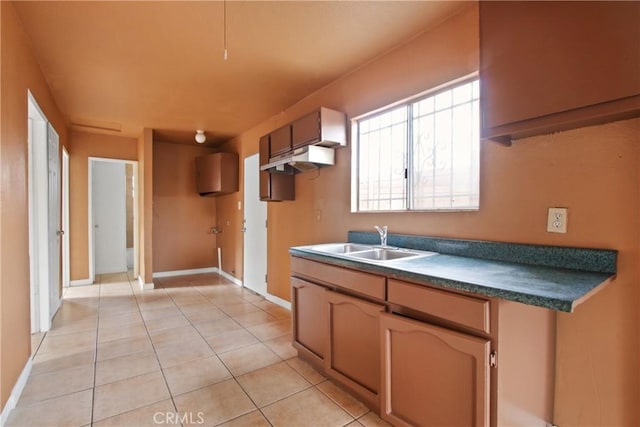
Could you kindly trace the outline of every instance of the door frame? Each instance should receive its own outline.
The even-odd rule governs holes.
[[[62,195],[61,199],[62,203],[62,228],[63,232],[62,239],[62,283],[63,291],[70,286],[70,240],[69,209],[69,193],[70,185],[69,162],[70,160],[68,150],[63,145],[62,150],[62,184],[61,191]]]
[[[92,179],[93,175],[92,171],[94,162],[114,162],[133,165],[133,231],[134,258],[133,277],[137,277],[139,273],[139,246],[138,223],[139,212],[138,211],[138,161],[109,158],[95,157],[88,157],[88,242],[89,264],[89,278],[92,283],[95,282],[95,261],[94,257],[95,251],[95,244],[93,236],[93,190]]]
[[[50,308],[49,261],[48,186],[48,128],[49,122],[31,92],[27,91],[28,112],[27,117],[28,134],[27,143],[28,147],[27,160],[29,243],[30,295],[31,317],[31,333],[47,332],[51,327],[52,313]]]

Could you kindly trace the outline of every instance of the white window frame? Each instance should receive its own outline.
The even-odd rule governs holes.
[[[405,207],[401,209],[361,210],[359,204],[360,200],[359,193],[360,176],[359,165],[360,154],[359,125],[360,121],[381,115],[402,106],[409,106],[427,98],[479,79],[478,71],[430,89],[410,97],[367,113],[351,118],[351,147],[352,151],[351,160],[351,213],[387,213],[410,212],[459,212],[478,211],[480,207],[479,183],[480,177],[480,153],[478,153],[477,175],[478,185],[478,202],[476,206],[417,209],[413,207],[411,191],[412,179],[412,170],[409,165],[413,157],[413,144],[412,125],[408,126],[405,147],[407,152],[405,156],[405,169],[406,173],[405,184]],[[408,125],[413,119],[413,115],[407,118]]]

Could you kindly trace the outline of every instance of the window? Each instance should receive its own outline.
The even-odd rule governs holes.
[[[476,210],[479,206],[479,83],[475,77],[433,91],[365,116],[353,120],[352,212],[380,211],[427,210]]]

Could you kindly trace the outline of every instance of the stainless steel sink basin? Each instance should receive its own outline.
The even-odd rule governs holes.
[[[405,258],[412,257],[422,256],[427,255],[427,253],[421,252],[417,252],[399,249],[376,248],[366,251],[349,254],[351,257],[364,259],[368,260],[379,261],[388,261]]]
[[[368,245],[359,244],[351,243],[338,243],[334,244],[327,244],[317,245],[309,248],[316,251],[337,254],[347,254],[352,252],[367,251],[372,249],[372,246]]]
[[[418,258],[437,254],[435,252],[431,252],[391,247],[383,247],[370,245],[351,243],[328,243],[313,246],[308,249],[320,252],[371,262],[391,262],[395,260]]]

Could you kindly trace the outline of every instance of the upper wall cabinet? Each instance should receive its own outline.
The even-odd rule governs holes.
[[[640,116],[640,2],[505,2],[481,1],[480,6],[480,35],[482,138],[509,142],[514,139]]]
[[[295,178],[293,174],[272,174],[268,172],[259,170],[259,197],[261,201],[277,201],[294,200],[295,196]],[[260,137],[259,144],[259,160],[260,166],[267,164],[269,160],[270,146],[270,134]]]
[[[270,158],[290,151],[292,146],[291,143],[292,139],[291,126],[290,124],[273,131],[270,135],[270,148],[269,152]]]
[[[291,124],[292,132],[292,145],[293,149],[303,146],[314,144],[326,146],[346,146],[346,117],[344,113],[326,108],[322,107],[296,120]]]
[[[238,155],[234,153],[214,153],[204,156],[196,157],[196,180],[197,192],[202,196],[217,196],[237,192],[239,188],[238,173]]]

